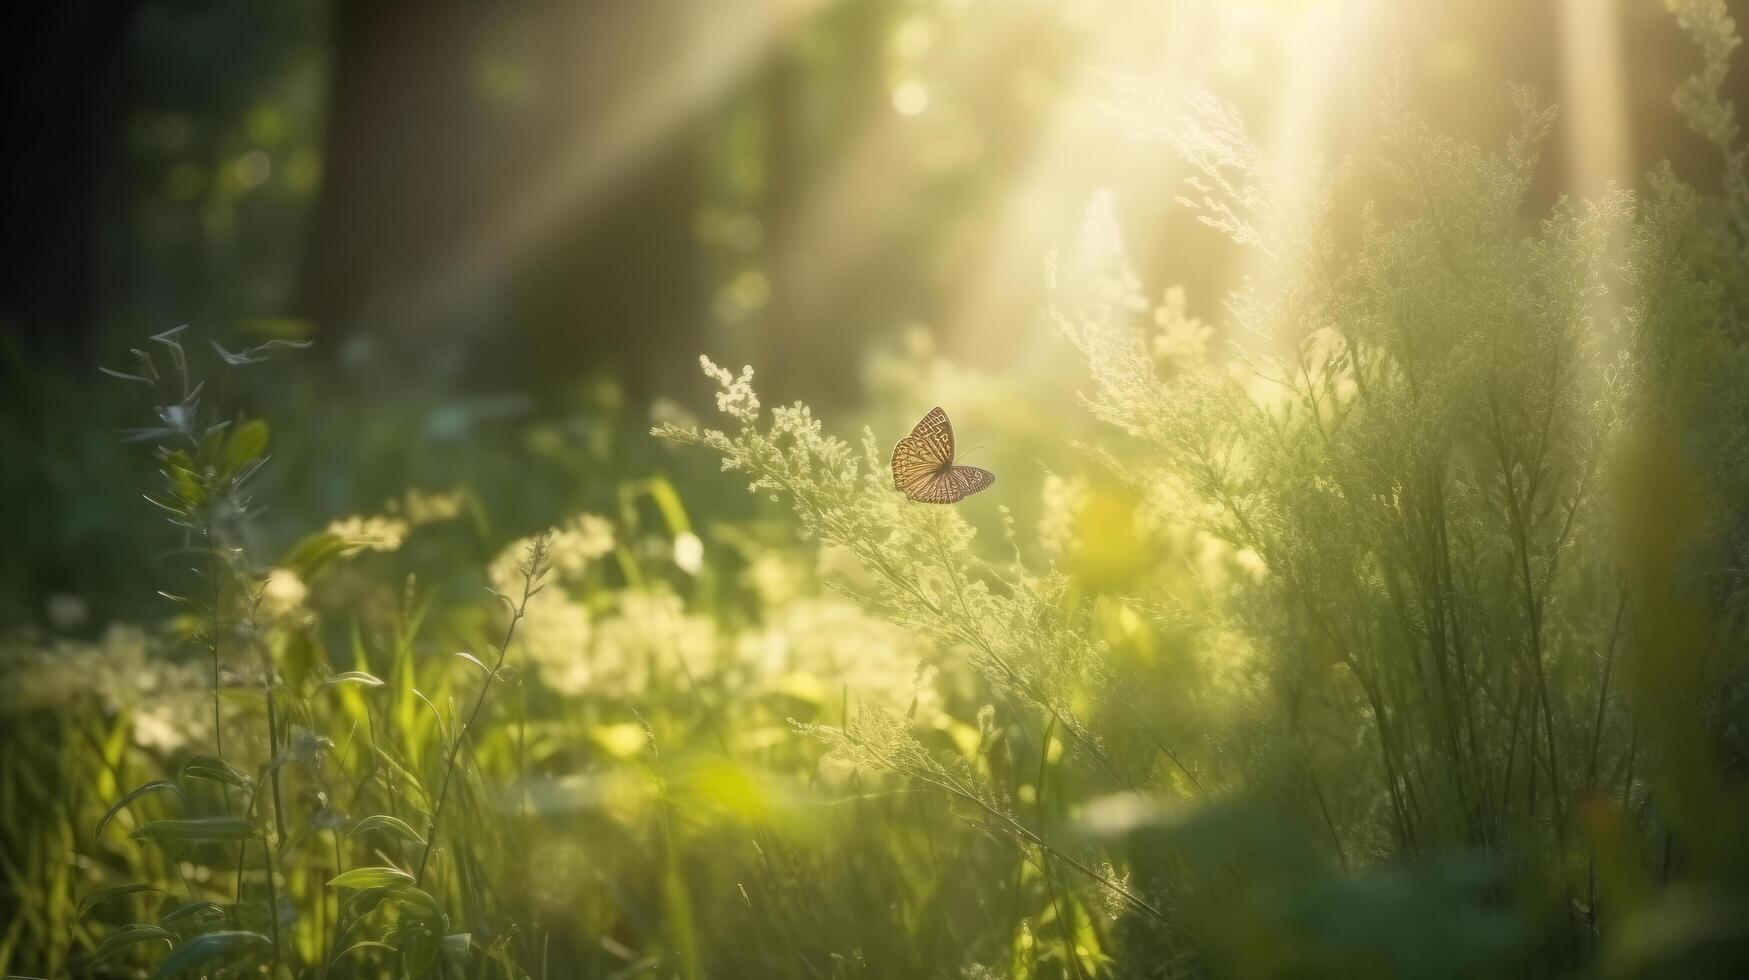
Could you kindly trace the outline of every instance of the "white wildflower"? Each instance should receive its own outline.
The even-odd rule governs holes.
[[[581,694],[588,689],[594,676],[590,656],[591,622],[587,608],[555,588],[549,588],[531,597],[527,605],[524,619],[518,628],[518,649],[543,683],[556,692],[567,695]]]
[[[676,536],[673,543],[673,560],[676,566],[689,575],[697,575],[703,566],[704,548],[702,540],[695,534],[689,531]]]
[[[261,613],[269,620],[283,619],[292,616],[301,610],[308,595],[308,588],[296,572],[285,568],[274,568],[269,573],[261,589]]]
[[[391,552],[397,550],[403,542],[409,530],[408,522],[398,518],[379,516],[353,516],[329,523],[326,531],[346,541],[350,552],[364,551]]]

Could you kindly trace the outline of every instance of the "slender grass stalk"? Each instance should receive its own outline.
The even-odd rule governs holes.
[[[1074,975],[1085,980],[1085,974],[1076,947],[1072,926],[1065,915],[1063,906],[1059,899],[1047,852],[1040,851],[1041,868],[1052,905],[1053,911],[1063,938],[1065,956],[1073,966]],[[1036,775],[1035,800],[1040,829],[1044,829],[1046,816],[1045,801],[1045,785],[1051,742],[1056,726],[1056,720],[1053,716],[1045,727],[1040,747],[1039,763]]]
[[[273,848],[267,840],[264,828],[259,833],[264,858],[268,895],[268,916],[272,949],[273,964],[270,976],[277,975],[282,958],[276,876],[277,866]]]
[[[211,615],[209,625],[209,642],[211,657],[212,708],[215,755],[223,759],[224,753],[220,701],[221,677],[220,632],[222,628],[221,595],[218,548],[215,538],[213,522],[209,516],[203,530],[208,560],[208,576],[210,583]],[[229,811],[228,791],[226,795],[227,814]]]
[[[543,588],[539,580],[545,575],[547,538],[541,534],[531,541],[522,569],[523,589],[520,599],[512,608],[512,614],[492,668],[483,681],[466,721],[454,734],[449,747],[438,794],[427,827],[426,840],[415,872],[415,887],[421,884],[438,837],[438,829],[461,747],[474,725],[506,659],[518,625],[525,616],[529,600]]]
[[[224,750],[221,708],[221,675],[222,589],[220,575],[221,562],[210,512],[203,529],[208,559],[208,576],[211,586],[211,615],[209,625],[209,643],[211,656],[212,709],[214,750],[217,757],[224,758]],[[219,787],[226,815],[232,814],[229,785],[221,783]]]
[[[975,805],[996,820],[998,826],[1018,839],[1051,854],[1105,887],[1138,910],[1163,923],[1172,923],[1171,917],[1120,882],[1051,844],[1035,831],[1021,823],[1012,814],[995,806],[978,794],[968,789],[947,774],[922,773],[870,748],[870,754],[892,771],[907,773],[956,797]]]

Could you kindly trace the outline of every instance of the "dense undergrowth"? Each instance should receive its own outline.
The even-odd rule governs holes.
[[[484,519],[470,492],[415,493],[266,553],[249,488],[271,466],[269,425],[210,405],[200,367],[253,371],[277,349],[213,353],[176,331],[153,338],[121,375],[157,395],[139,442],[155,447],[161,482],[149,494],[181,542],[162,587],[172,618],[80,640],[22,631],[7,640],[7,761],[0,783],[8,920],[0,930],[0,965],[18,975],[525,976],[1734,976],[1749,964],[1749,677],[1744,660],[1749,530],[1749,172],[1733,109],[1717,96],[1736,33],[1717,3],[1678,6],[1704,57],[1676,105],[1726,157],[1723,191],[1705,198],[1662,168],[1638,188],[1528,216],[1524,199],[1553,113],[1518,92],[1523,127],[1496,153],[1432,133],[1397,95],[1384,106],[1384,158],[1395,188],[1340,246],[1326,189],[1292,188],[1212,98],[1156,131],[1198,172],[1184,202],[1257,255],[1219,328],[1189,316],[1184,292],[1140,283],[1125,259],[1115,201],[1095,201],[1079,246],[1050,263],[1058,342],[1084,356],[1085,438],[1062,440],[1036,493],[1017,464],[1002,485],[1039,502],[918,506],[892,490],[885,463],[896,430],[844,441],[803,405],[765,409],[752,380],[705,361],[725,427],[667,422],[654,435],[703,448],[771,504],[765,518],[699,521],[731,480],[614,479],[614,503],[507,546],[485,568],[396,561]]]

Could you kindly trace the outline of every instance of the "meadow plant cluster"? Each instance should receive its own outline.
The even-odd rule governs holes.
[[[1039,506],[914,504],[891,486],[891,433],[841,439],[803,403],[766,408],[753,379],[701,358],[722,423],[664,422],[653,435],[715,455],[761,502],[760,519],[702,520],[723,479],[679,490],[666,476],[614,479],[617,506],[576,514],[468,564],[414,575],[405,555],[482,523],[469,491],[419,492],[272,550],[250,493],[268,463],[269,426],[213,411],[198,380],[200,353],[180,329],[157,336],[118,377],[154,392],[154,423],[130,436],[155,447],[163,483],[148,496],[175,528],[180,571],[158,585],[175,614],[153,627],[113,626],[90,641],[22,632],[4,638],[8,758],[0,784],[8,920],[0,929],[0,967],[18,976],[987,976],[1738,976],[1749,964],[1749,684],[1744,609],[1749,579],[1749,175],[1734,108],[1719,95],[1738,36],[1719,1],[1672,4],[1702,55],[1675,106],[1724,159],[1722,192],[1706,198],[1661,167],[1642,186],[1529,214],[1528,194],[1554,111],[1515,90],[1521,126],[1497,153],[1433,133],[1397,86],[1381,109],[1387,194],[1356,216],[1337,212],[1342,179],[1308,187],[1253,146],[1238,115],[1205,93],[1137,131],[1165,142],[1193,171],[1180,202],[1251,253],[1250,275],[1213,321],[1190,314],[1195,289],[1143,283],[1124,251],[1122,201],[1099,196],[1074,247],[1050,260],[1052,342],[1080,353],[1088,431],[1042,479],[1003,472]],[[286,344],[215,354],[223,370],[256,372]]]

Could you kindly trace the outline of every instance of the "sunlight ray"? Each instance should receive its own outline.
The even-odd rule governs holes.
[[[1596,199],[1612,181],[1619,182],[1631,177],[1629,120],[1619,12],[1614,5],[1586,0],[1562,0],[1559,5],[1561,37],[1561,102],[1568,187],[1576,196]]]
[[[572,125],[565,146],[516,192],[509,204],[440,267],[441,272],[424,277],[396,302],[430,310],[466,296],[497,278],[510,262],[551,234],[587,220],[592,207],[611,196],[619,185],[664,144],[758,67],[765,56],[833,2],[829,0],[768,0],[758,16],[749,16],[744,7],[707,0],[686,0],[669,22],[677,28],[671,49],[647,70],[672,69],[651,77],[615,78],[615,95],[601,101],[603,115],[584,126]],[[580,60],[612,56],[602,46],[626,35],[639,14],[637,5],[609,5],[579,30]]]

